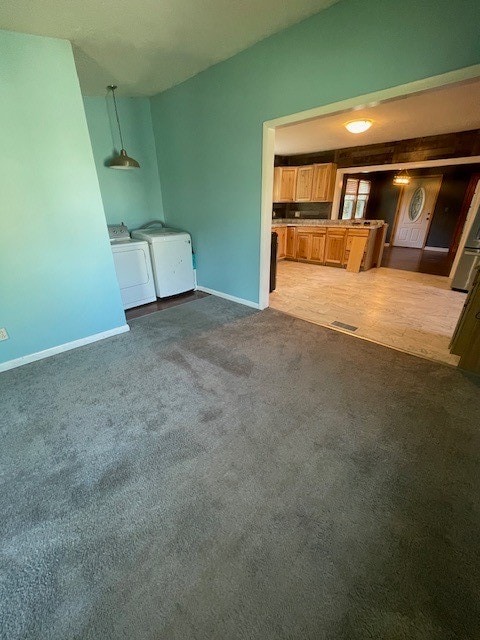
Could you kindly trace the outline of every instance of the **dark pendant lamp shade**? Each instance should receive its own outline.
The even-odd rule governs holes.
[[[136,168],[140,168],[140,164],[134,159],[128,155],[124,147],[123,138],[121,130],[117,107],[115,93],[117,86],[115,85],[110,85],[106,88],[112,92],[115,112],[119,133],[122,148],[119,155],[111,159],[108,166],[113,169],[119,169],[126,170]]]

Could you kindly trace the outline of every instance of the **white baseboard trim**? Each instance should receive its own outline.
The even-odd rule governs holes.
[[[241,298],[234,296],[218,291],[205,287],[197,285],[196,290],[204,292],[234,302],[256,309],[260,309],[260,304]]]
[[[45,358],[95,342],[110,337],[130,331],[128,323],[119,327],[92,335],[73,341],[31,354],[2,363],[0,363],[0,373]]]
[[[429,246],[425,246],[424,249],[425,250],[448,253],[449,249],[447,248],[437,247]]]

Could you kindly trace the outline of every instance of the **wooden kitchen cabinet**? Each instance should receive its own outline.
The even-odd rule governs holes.
[[[334,163],[325,163],[321,164],[308,165],[297,167],[274,167],[274,175],[273,202],[332,202],[334,194],[337,165]]]
[[[302,261],[309,261],[311,254],[312,238],[312,234],[308,231],[304,231],[297,228],[295,248],[295,259]]]
[[[317,264],[347,268],[348,271],[356,272],[378,266],[378,247],[377,238],[384,239],[385,235],[385,226],[378,228],[355,228],[336,226],[299,226],[285,227],[275,226],[271,229],[279,233],[278,259],[284,258]]]
[[[325,254],[325,263],[329,264],[342,265],[344,256],[346,229],[341,229],[329,228],[326,235]]]
[[[294,227],[287,227],[286,238],[286,253],[285,257],[288,259],[294,259],[295,257],[296,228]]]
[[[370,233],[369,229],[348,229],[346,235],[344,253],[342,261],[342,265],[346,266],[348,262],[349,257],[352,246],[353,238],[358,237],[364,237],[368,238]],[[365,260],[365,255],[362,261],[362,267]]]
[[[323,164],[317,164],[313,165],[313,181],[311,201],[314,202],[332,202],[334,196],[337,165],[334,163],[327,163]]]
[[[295,252],[294,257],[296,260],[305,261],[323,264],[324,260],[326,234],[326,230],[306,229],[297,228],[296,233]]]
[[[279,228],[278,239],[279,239],[278,248],[277,258],[280,259],[284,259],[286,255],[286,234],[287,230],[286,227],[281,227]]]
[[[293,202],[295,198],[295,194],[297,177],[297,167],[275,167],[274,172],[273,202]]]
[[[317,232],[315,231],[311,233],[312,238],[311,245],[311,251],[309,260],[316,263],[323,264],[325,259],[325,258],[326,231]]]
[[[295,194],[295,202],[310,202],[312,198],[312,193],[314,169],[313,165],[309,165],[307,166],[302,166],[297,168],[297,172]]]
[[[278,236],[277,253],[277,259],[284,259],[286,256],[286,246],[287,232],[287,228],[282,226],[272,227],[272,231],[276,232]]]

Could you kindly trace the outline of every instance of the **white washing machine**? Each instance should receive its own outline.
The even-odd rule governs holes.
[[[116,274],[120,289],[124,310],[152,302],[156,300],[155,286],[148,244],[146,241],[132,240],[127,229],[124,225],[108,225]]]
[[[162,298],[178,294],[195,289],[195,284],[192,255],[191,237],[188,233],[166,228],[146,228],[132,232],[132,238],[147,241],[149,245],[157,296]]]

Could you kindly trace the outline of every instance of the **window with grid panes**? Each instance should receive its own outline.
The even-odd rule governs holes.
[[[342,213],[342,219],[360,219],[365,217],[366,211],[371,185],[371,181],[353,178],[347,178]]]

